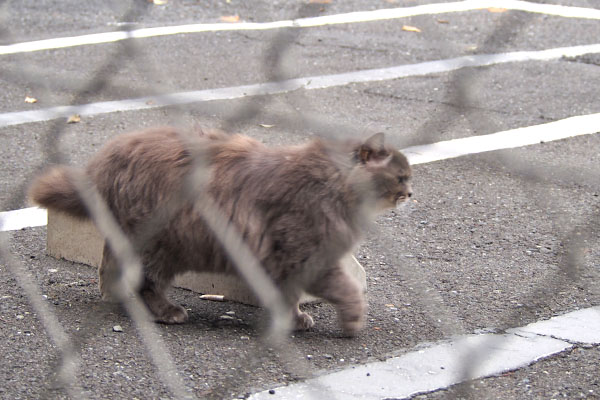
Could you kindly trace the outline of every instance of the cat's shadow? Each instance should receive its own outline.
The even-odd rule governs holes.
[[[234,302],[210,302],[198,299],[198,294],[180,289],[174,289],[172,295],[189,312],[189,320],[183,324],[165,324],[152,322],[159,332],[166,332],[184,335],[213,334],[218,331],[225,341],[229,337],[241,336],[258,337],[265,335],[269,328],[271,320],[267,309]],[[78,348],[94,340],[98,337],[105,337],[123,332],[132,332],[136,330],[135,323],[121,303],[102,300],[99,295],[80,301],[64,301],[54,306],[67,330],[73,333],[72,337]],[[338,327],[335,310],[331,305],[323,303],[310,303],[302,306],[302,309],[312,315],[317,324],[308,331],[293,331],[288,334],[290,338],[299,340],[326,339],[346,339]]]

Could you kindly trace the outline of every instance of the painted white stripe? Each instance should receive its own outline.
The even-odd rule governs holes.
[[[497,150],[513,148],[547,142],[600,132],[600,113],[572,117],[539,125],[509,130],[486,135],[457,139],[425,145],[409,147],[401,150],[408,158],[411,164],[415,165],[453,158],[465,155]],[[46,225],[47,218],[45,210],[33,207],[25,209],[4,212],[0,212],[0,231],[4,231]]]
[[[563,17],[589,19],[600,19],[600,10],[596,9],[546,4],[541,4],[515,0],[467,0],[459,2],[437,3],[403,8],[383,9],[306,18],[259,23],[244,22],[231,24],[227,23],[205,23],[136,29],[128,32],[121,31],[90,34],[78,36],[47,39],[0,46],[0,55],[11,54],[86,45],[116,42],[130,38],[143,38],[190,33],[250,30],[266,30],[290,27],[303,28],[337,24],[367,22],[403,18],[413,16],[438,14],[482,9],[492,7],[531,12]]]
[[[353,83],[363,83],[448,72],[467,67],[481,67],[514,62],[537,61],[545,61],[560,58],[564,56],[572,57],[585,54],[600,52],[600,44],[556,48],[538,51],[522,51],[485,55],[474,55],[414,64],[336,74],[291,79],[279,82],[272,82],[246,85],[234,87],[200,90],[131,99],[100,102],[77,106],[62,106],[30,111],[11,112],[0,114],[0,128],[27,123],[48,121],[53,119],[64,118],[76,113],[85,116],[90,116],[119,111],[130,111],[208,101],[235,99],[250,96],[279,94],[301,89],[311,90],[335,87]]]
[[[594,307],[576,311],[559,317],[555,317],[551,319],[530,324],[524,327],[511,329],[507,333],[513,333],[522,335],[527,334],[550,336],[554,338],[567,341],[571,343],[582,343],[595,344],[600,343],[600,307]]]
[[[253,400],[319,398],[324,392],[340,400],[366,400],[388,398],[405,398],[416,394],[442,389],[469,379],[475,379],[487,377],[524,367],[538,360],[561,352],[572,347],[572,342],[591,344],[600,344],[600,306],[570,313],[521,328],[514,329],[512,333],[501,334],[470,335],[417,350],[385,361],[356,366],[302,382],[275,389],[275,394],[265,390],[248,397]],[[552,337],[557,332],[569,332],[564,341]],[[532,330],[531,326],[537,326],[535,334],[521,334]],[[469,365],[473,368],[465,375],[464,365]],[[546,325],[551,325],[554,329],[541,329]],[[575,338],[587,338],[582,341]]]
[[[9,231],[32,227],[43,226],[47,225],[47,210],[36,207],[28,208],[10,211],[0,212],[0,232],[5,231]]]
[[[509,130],[487,135],[475,136],[445,141],[427,145],[414,146],[402,150],[412,164],[419,164],[457,157],[469,154],[479,153],[496,150],[513,148],[553,141],[572,137],[600,132],[600,113],[578,116],[539,125]]]

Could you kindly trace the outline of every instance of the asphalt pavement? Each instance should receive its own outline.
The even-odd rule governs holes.
[[[600,51],[540,59],[540,51],[600,44],[600,19],[593,16],[600,7],[596,0],[556,0],[532,3],[587,8],[581,17],[557,16],[557,7],[535,12],[496,7],[439,13],[426,9],[413,16],[339,23],[324,22],[311,27],[209,30],[150,37],[5,54],[0,51],[0,121],[16,121],[15,112],[40,110],[37,121],[0,124],[0,212],[29,207],[23,194],[34,173],[56,159],[81,166],[110,136],[155,125],[222,127],[247,134],[270,144],[299,144],[317,135],[342,138],[382,132],[399,148],[491,134],[599,113]],[[600,304],[600,135],[593,133],[526,146],[443,159],[414,165],[413,202],[379,217],[355,255],[367,271],[369,309],[366,329],[354,339],[343,338],[331,305],[318,303],[304,306],[317,323],[311,331],[292,334],[283,354],[262,341],[267,312],[244,304],[202,301],[197,293],[173,288],[172,297],[189,310],[190,322],[180,326],[156,326],[189,394],[197,398],[244,398],[261,391],[412,352],[424,346],[468,334],[497,333]],[[0,350],[0,398],[68,398],[56,375],[62,363],[59,347],[7,263],[18,264],[28,273],[60,329],[67,333],[81,361],[75,377],[87,398],[173,398],[131,320],[121,306],[101,301],[95,271],[88,266],[51,258],[45,254],[45,226],[2,233],[10,239],[10,258],[5,253],[0,264]],[[183,0],[119,2],[23,0],[0,4],[1,45],[130,29],[198,24],[234,25],[310,18],[381,9],[401,9],[430,4],[455,4],[448,1],[400,0],[205,2]],[[568,349],[516,370],[417,395],[419,399],[468,398],[600,398],[599,343],[575,343]],[[165,94],[198,91],[210,96],[219,90],[286,79],[330,76],[371,70],[340,85],[330,77],[322,88],[281,89],[265,96],[242,92],[226,98],[203,101],[200,95],[184,104],[159,106],[152,98]],[[43,111],[58,106],[116,101],[112,108],[67,124],[67,118],[44,117]],[[440,72],[422,74],[417,70],[400,77],[374,79],[379,69],[423,63],[442,60]],[[451,69],[447,59],[487,54],[495,55],[489,65]],[[520,61],[500,61],[505,54],[524,51],[539,52]],[[126,110],[124,100],[140,98],[144,103]]]

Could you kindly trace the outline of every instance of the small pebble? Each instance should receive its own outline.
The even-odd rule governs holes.
[[[234,320],[234,318],[232,316],[228,315],[221,315],[219,318],[219,319],[224,320]]]
[[[119,325],[115,325],[114,327],[113,325],[113,331],[116,332],[123,332],[123,328]]]
[[[275,394],[275,390],[274,389],[270,389],[269,392],[269,394],[273,394],[271,395]]]
[[[306,356],[307,360],[310,360],[314,357],[312,355],[308,355]]]
[[[17,314],[16,319],[20,320],[24,319],[24,316],[22,315],[18,315]]]
[[[241,336],[240,339],[243,340],[250,340],[249,336]]]
[[[224,314],[231,315],[235,315],[235,312],[233,311],[228,311]]]

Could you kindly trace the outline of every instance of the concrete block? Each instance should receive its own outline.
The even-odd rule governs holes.
[[[97,267],[101,264],[104,243],[104,239],[91,221],[78,219],[64,213],[48,209],[47,244],[47,253],[52,256]],[[258,301],[252,292],[242,280],[235,276],[224,275],[204,272],[188,272],[175,277],[174,286],[186,289],[203,294],[223,295],[224,299],[258,306]],[[348,255],[342,261],[344,266],[352,276],[356,277],[366,292],[366,274],[364,269],[353,255]],[[307,302],[317,300],[305,294],[301,302]]]
[[[104,243],[104,239],[91,220],[78,219],[62,212],[52,210],[48,210],[47,239],[47,253],[56,258],[60,258],[81,263],[95,267],[99,267],[101,263]]]

